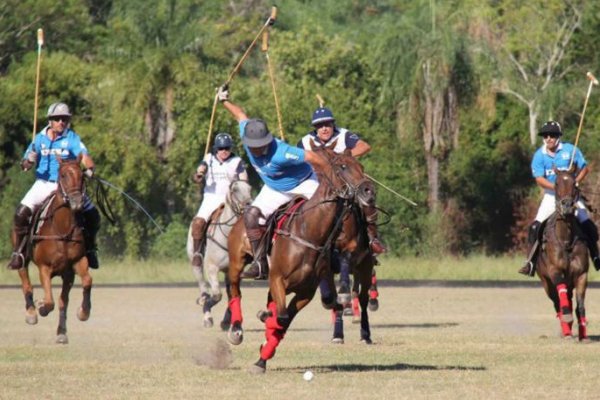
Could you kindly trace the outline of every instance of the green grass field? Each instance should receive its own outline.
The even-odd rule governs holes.
[[[523,281],[534,280],[516,273],[523,261],[522,257],[503,256],[499,257],[473,256],[461,258],[448,256],[439,259],[429,258],[381,258],[381,265],[377,267],[377,274],[379,279],[393,280],[494,280]],[[145,261],[129,260],[102,260],[101,269],[92,272],[95,284],[134,283],[178,283],[193,282],[194,278],[188,264],[185,260],[149,260]],[[19,280],[16,272],[0,267],[0,284],[18,284]],[[37,283],[37,270],[31,263],[30,272],[33,282]],[[598,274],[592,269],[589,275],[589,281],[598,281]],[[1,265],[6,265],[7,261],[3,261]]]
[[[373,346],[359,343],[359,327],[345,318],[346,337],[343,345],[331,344],[330,314],[315,300],[298,315],[263,376],[250,375],[246,369],[257,360],[259,346],[264,339],[263,326],[253,315],[264,306],[265,288],[243,288],[245,340],[240,346],[229,346],[220,328],[202,328],[202,310],[195,304],[196,288],[116,288],[96,287],[92,295],[93,306],[90,321],[79,322],[74,315],[81,297],[80,287],[73,290],[68,315],[69,345],[54,344],[58,314],[56,310],[33,327],[24,323],[22,294],[18,288],[0,288],[0,399],[7,399],[243,399],[263,398],[293,400],[299,399],[444,399],[550,399],[565,398],[590,399],[599,397],[597,385],[600,306],[599,290],[589,289],[587,304],[591,345],[558,338],[558,324],[550,303],[541,288],[512,288],[382,287],[380,291],[380,309],[370,315]],[[220,320],[226,303],[220,302],[215,309],[216,323]],[[303,381],[302,374],[309,369],[316,375],[311,382]],[[218,359],[223,363],[216,369]]]

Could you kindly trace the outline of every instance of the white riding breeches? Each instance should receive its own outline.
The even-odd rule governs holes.
[[[21,204],[26,206],[32,210],[37,206],[39,206],[53,191],[57,190],[58,183],[37,179],[21,201]],[[95,207],[94,206],[88,196],[84,193],[84,199],[83,210],[87,211]]]
[[[226,201],[226,194],[204,193],[202,202],[195,217],[203,218],[206,222],[210,218],[211,214],[222,204]]]
[[[545,192],[536,216],[535,220],[539,222],[543,222],[550,217],[555,210],[556,202],[554,193],[549,193]],[[581,223],[589,219],[588,212],[582,200],[578,200],[576,203],[576,209],[575,214],[579,222]]]
[[[259,223],[263,225],[266,223],[266,219],[283,204],[291,200],[297,195],[301,195],[309,199],[313,196],[316,191],[319,184],[316,175],[313,174],[297,186],[289,191],[281,192],[264,185],[251,205],[260,209],[264,218],[259,218]]]

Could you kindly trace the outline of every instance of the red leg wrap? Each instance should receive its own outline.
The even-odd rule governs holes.
[[[270,302],[267,308],[272,312],[272,316],[268,317],[265,322],[265,334],[266,342],[261,346],[260,357],[265,360],[271,359],[274,355],[277,347],[285,334],[282,326],[277,321],[277,317],[276,306],[274,302]]]
[[[571,310],[569,298],[568,300],[568,291],[566,285],[567,284],[558,284],[556,287],[558,293],[559,299],[559,304],[561,309],[566,308],[570,309]]]
[[[561,328],[561,336],[563,337],[567,337],[572,336],[572,323],[566,323],[562,321],[562,311],[557,314]]]
[[[359,300],[357,296],[354,296],[352,300],[352,306],[353,314],[354,316],[358,316],[360,315]]]
[[[229,302],[229,308],[231,312],[231,323],[239,322],[242,323],[243,321],[241,306],[241,297],[234,297],[236,298],[232,298]]]
[[[370,289],[369,291],[369,295],[370,299],[377,299],[378,297],[378,291],[375,289]]]

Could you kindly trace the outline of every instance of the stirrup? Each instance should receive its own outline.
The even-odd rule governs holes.
[[[531,277],[533,277],[535,272],[535,269],[533,264],[532,261],[527,261],[524,266],[519,269],[518,272],[518,273]]]
[[[7,266],[8,269],[13,270],[18,270],[24,267],[25,265],[25,259],[22,253],[18,252],[14,252],[11,254],[11,258],[8,265]]]

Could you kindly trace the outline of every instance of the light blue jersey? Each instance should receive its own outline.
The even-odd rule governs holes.
[[[531,164],[532,174],[534,178],[543,177],[554,184],[556,180],[556,176],[553,170],[554,166],[558,170],[566,170],[569,168],[574,148],[573,144],[560,142],[558,145],[556,152],[553,157],[547,151],[545,145],[539,148],[535,153]],[[587,163],[580,150],[576,148],[573,164],[579,169],[581,169],[587,165]]]
[[[293,189],[308,178],[313,172],[312,167],[305,160],[305,150],[292,146],[278,139],[274,139],[268,146],[266,154],[255,158],[245,144],[244,146],[250,162],[266,185],[275,190],[284,192]],[[243,120],[239,122],[240,133],[240,137],[243,138],[245,127],[249,120]]]
[[[81,154],[87,155],[88,151],[77,133],[70,129],[67,129],[53,140],[49,138],[46,132],[47,128],[45,128],[35,136],[34,140],[29,146],[25,152],[23,158],[26,159],[29,153],[33,151],[37,153],[37,159],[36,178],[55,183],[58,179],[59,162],[56,158],[57,154],[62,160],[75,160]]]

